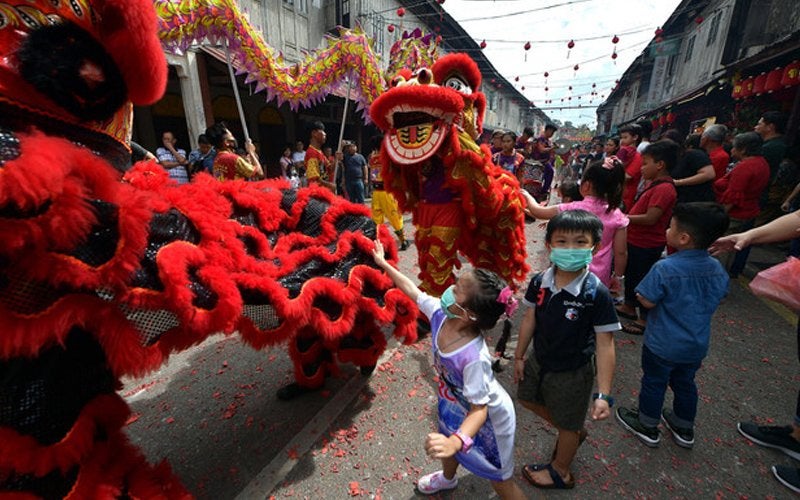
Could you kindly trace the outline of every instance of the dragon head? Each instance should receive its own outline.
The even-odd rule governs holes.
[[[464,132],[474,139],[480,134],[485,110],[485,96],[478,90],[481,83],[481,74],[475,62],[465,54],[456,53],[446,55],[438,59],[431,68],[419,68],[414,72],[407,70],[401,71],[393,78],[390,89],[377,98],[370,107],[370,116],[374,123],[385,132],[383,147],[393,162],[400,164],[415,164],[428,159],[438,151],[450,133],[455,130]]]

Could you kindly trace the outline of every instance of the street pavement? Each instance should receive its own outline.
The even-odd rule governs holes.
[[[167,459],[189,490],[200,499],[265,498],[368,498],[401,499],[421,497],[413,488],[417,477],[438,469],[438,463],[427,458],[422,447],[426,434],[436,429],[436,384],[430,361],[430,337],[406,347],[391,341],[375,372],[368,378],[346,364],[340,376],[329,380],[324,390],[285,403],[275,397],[276,390],[291,380],[291,365],[283,346],[255,352],[234,337],[215,336],[198,347],[174,356],[164,368],[143,379],[127,380],[121,392],[134,410],[126,431],[152,463]],[[774,464],[794,464],[791,458],[749,443],[736,432],[736,421],[753,419],[766,424],[787,424],[792,416],[799,381],[794,315],[781,307],[752,296],[744,278],[731,283],[730,292],[713,319],[711,351],[697,377],[700,399],[694,450],[679,448],[664,431],[659,449],[648,449],[614,420],[587,423],[589,435],[572,465],[577,484],[571,492],[546,492],[555,497],[606,498],[789,498],[792,494],[774,479],[768,467]],[[548,461],[556,435],[544,422],[517,404],[516,477],[525,493],[533,498],[543,494],[523,480],[518,471],[524,463]],[[639,385],[642,338],[621,333],[616,335],[617,366],[613,389],[618,405],[635,406]],[[459,488],[439,498],[495,498],[488,482],[459,469]],[[529,258],[534,271],[546,265],[542,225],[526,224]],[[400,270],[416,277],[416,250],[401,252]],[[508,360],[498,379],[514,398],[516,392]],[[756,262],[776,257],[765,251],[753,254]],[[490,347],[500,331],[499,327],[486,335]],[[522,315],[519,311],[514,319],[514,339]]]

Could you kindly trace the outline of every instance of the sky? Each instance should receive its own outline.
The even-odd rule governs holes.
[[[543,109],[550,118],[596,127],[596,108],[608,95],[615,82],[652,39],[656,29],[664,23],[681,0],[444,0],[443,7],[479,44],[486,39],[485,54],[499,72],[538,107]],[[582,109],[558,109],[563,97],[565,105],[582,105]],[[616,62],[611,57],[615,47],[612,41],[614,35],[618,36]],[[574,40],[574,48],[568,49],[568,40]],[[525,52],[524,46],[529,40],[531,49]],[[593,90],[597,90],[598,96],[590,95]],[[579,65],[577,72],[573,68],[575,64]],[[544,104],[548,98],[553,104]]]

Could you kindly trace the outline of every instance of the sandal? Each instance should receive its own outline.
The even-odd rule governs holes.
[[[627,322],[622,325],[622,331],[629,334],[639,336],[643,335],[645,330],[646,326],[636,322]]]
[[[529,464],[522,467],[522,473],[526,480],[534,487],[542,489],[572,489],[575,485],[574,477],[570,474],[568,481],[565,481],[553,467],[551,463],[545,464]],[[531,474],[532,471],[540,471],[543,470],[547,470],[553,482],[550,484],[543,484],[538,482]]]

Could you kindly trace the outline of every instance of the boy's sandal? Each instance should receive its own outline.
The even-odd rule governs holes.
[[[534,487],[542,489],[572,489],[575,485],[574,477],[570,476],[569,481],[565,481],[553,467],[551,463],[545,464],[530,464],[523,466],[522,473],[526,480]],[[551,478],[552,482],[551,484],[543,484],[538,482],[531,473],[535,471],[540,471],[542,470],[547,470]]]
[[[622,325],[622,331],[629,334],[639,336],[643,335],[645,330],[645,326],[635,322],[627,322]]]

